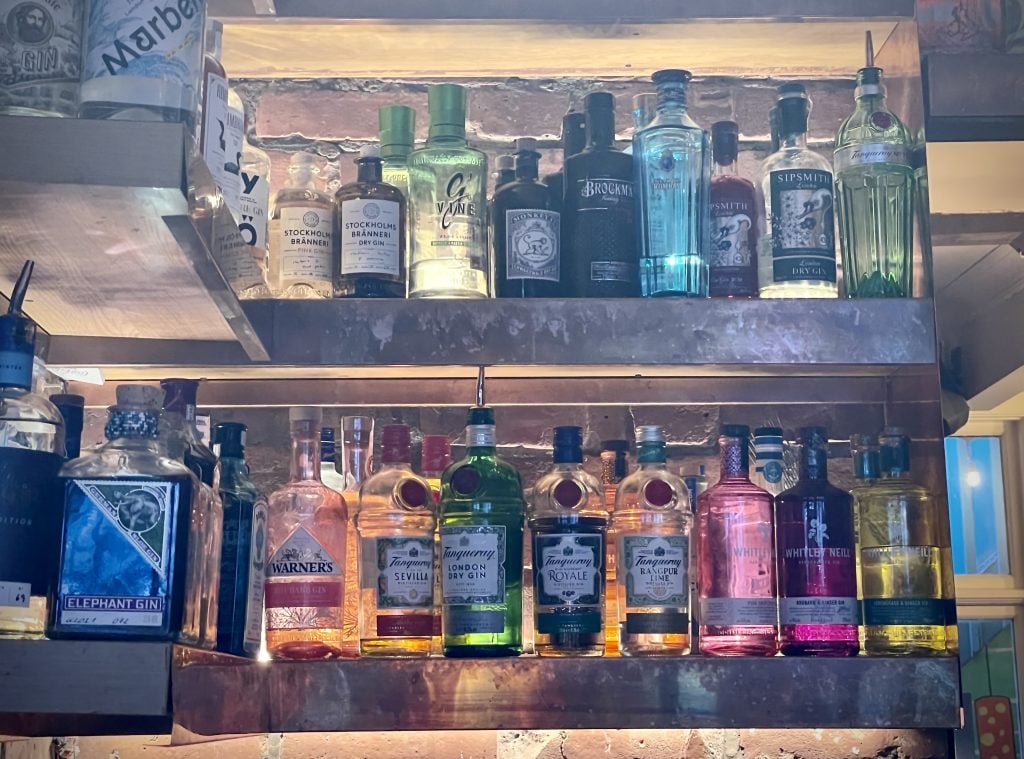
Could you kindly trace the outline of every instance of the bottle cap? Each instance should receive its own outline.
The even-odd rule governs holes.
[[[214,58],[220,61],[223,51],[223,23],[218,20],[207,18],[205,30],[206,36],[204,50]]]
[[[637,428],[637,441],[638,445],[656,443],[665,443],[663,428],[658,425],[642,425]]]
[[[370,159],[379,160],[381,156],[381,151],[379,146],[375,144],[369,144],[361,147],[359,151],[357,161],[367,160]]]
[[[346,432],[362,432],[367,431],[372,432],[373,426],[373,418],[364,416],[346,416],[342,418],[342,429]]]
[[[497,167],[498,171],[508,171],[514,169],[515,160],[516,156],[509,154],[502,155],[499,155],[497,159]]]
[[[489,425],[493,426],[495,422],[493,409],[489,407],[476,406],[469,410],[468,420],[467,425]]]
[[[601,91],[586,94],[584,101],[585,111],[589,113],[605,111],[614,112],[615,103],[615,99],[612,93]]]
[[[575,155],[583,150],[586,145],[586,118],[584,114],[576,111],[571,111],[562,118],[562,134],[563,152],[565,156]]]
[[[881,461],[881,466],[884,471],[891,472],[910,472],[910,455],[911,441],[902,428],[889,427],[884,429],[879,438]]]
[[[738,154],[738,145],[739,131],[738,124],[733,121],[719,121],[712,124],[712,147],[714,161],[720,165],[728,165],[735,162]]]
[[[720,435],[723,437],[748,439],[750,435],[750,428],[746,425],[725,424],[720,427]]]
[[[800,433],[801,441],[805,446],[812,446],[818,448],[827,447],[828,441],[828,434],[826,428],[818,426],[801,427]]]
[[[528,152],[534,153],[538,153],[538,143],[535,138],[527,137],[523,137],[515,139],[515,152],[516,154]]]
[[[385,425],[381,432],[381,460],[383,464],[409,463],[410,459],[411,439],[411,431],[408,425]]]
[[[161,380],[160,385],[164,391],[163,409],[170,412],[186,414],[187,408],[196,406],[199,381],[179,378],[170,378]]]
[[[316,427],[320,427],[322,419],[322,410],[320,407],[304,406],[294,406],[289,409],[289,421],[293,423],[298,422],[312,422]]]
[[[754,438],[767,437],[773,437],[782,438],[784,434],[782,428],[776,427],[759,427],[754,430]]]
[[[219,457],[243,458],[246,442],[247,425],[237,422],[226,422],[216,424],[213,430],[212,441],[214,445],[219,446]]]
[[[25,389],[31,389],[35,341],[37,327],[33,321],[24,316],[7,313],[0,315],[0,352],[5,353],[4,360],[0,365],[0,385]]]
[[[780,85],[778,89],[778,113],[780,137],[790,134],[801,134],[807,132],[807,121],[811,104],[803,84],[790,82]]]
[[[601,445],[603,451],[609,451],[627,453],[630,449],[629,441],[621,439],[611,439],[602,441]]]
[[[685,84],[692,80],[692,74],[690,71],[681,69],[663,69],[653,73],[651,77],[652,81],[656,84],[663,84],[670,83]]]
[[[652,119],[657,109],[658,101],[658,97],[656,93],[641,93],[633,96],[632,101],[632,108],[634,120],[634,126],[639,129],[647,125]]]
[[[559,426],[554,428],[554,463],[582,463],[583,458],[582,449],[582,442],[583,432],[581,427],[575,426]]]
[[[439,136],[465,137],[466,103],[466,89],[460,85],[448,83],[430,85],[428,89],[428,106],[430,121],[430,136],[434,137]]]
[[[160,405],[164,395],[159,388],[149,385],[130,385],[126,384],[117,386],[115,391],[116,395],[117,407],[128,410],[149,411],[156,411],[160,409]]]
[[[414,143],[415,125],[415,110],[403,105],[389,105],[379,108],[379,125],[381,149],[381,157],[406,156],[411,152]]]
[[[424,472],[441,472],[451,463],[451,444],[447,436],[441,435],[428,435],[423,438],[422,444],[421,467]]]

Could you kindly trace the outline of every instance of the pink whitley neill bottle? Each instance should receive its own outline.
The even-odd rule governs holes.
[[[780,494],[776,499],[782,652],[787,655],[851,656],[858,653],[856,563],[852,496],[827,481],[827,431],[820,427],[806,427],[801,430],[802,447],[800,477],[796,486]]]
[[[697,498],[698,544],[699,646],[701,653],[725,656],[773,656],[777,651],[777,615],[772,496],[749,481],[749,427],[740,425],[724,425],[719,440],[721,465],[720,481]]]

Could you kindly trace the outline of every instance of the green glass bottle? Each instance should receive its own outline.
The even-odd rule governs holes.
[[[415,126],[415,112],[412,108],[401,105],[389,105],[379,108],[380,154],[383,164],[383,181],[400,189],[408,201],[409,195],[409,179],[408,156],[413,150]]]
[[[520,476],[512,466],[497,457],[493,409],[475,406],[470,410],[467,428],[467,452],[465,458],[452,464],[443,474],[439,507],[439,527],[441,547],[443,650],[447,657],[494,657],[519,655],[522,651],[522,565],[523,527],[525,506]]]

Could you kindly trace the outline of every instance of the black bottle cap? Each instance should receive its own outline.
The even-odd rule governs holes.
[[[729,165],[736,161],[738,154],[738,143],[739,131],[738,124],[733,121],[720,121],[712,124],[712,145],[714,161],[720,165]]]
[[[655,84],[670,83],[677,83],[684,84],[690,82],[692,78],[692,74],[690,71],[681,69],[663,69],[653,73],[651,79]]]
[[[614,112],[615,102],[614,95],[609,92],[599,91],[590,93],[585,96],[584,105],[587,113],[606,111]]]
[[[163,409],[171,412],[186,413],[186,407],[196,405],[199,382],[195,380],[176,378],[161,379],[160,385],[164,392]]]
[[[826,428],[819,426],[808,426],[801,428],[800,433],[801,442],[806,446],[811,446],[819,448],[827,447],[828,441],[828,434]]]
[[[867,84],[881,84],[883,71],[881,68],[872,66],[863,68],[858,71],[858,84],[862,85]]]
[[[226,422],[215,425],[212,438],[213,443],[220,446],[219,457],[243,458],[245,448],[247,427],[244,423],[232,422]]]
[[[754,430],[754,437],[782,437],[784,433],[781,427],[759,427]]]
[[[614,141],[615,124],[614,115],[614,96],[607,92],[595,92],[587,95],[585,99],[587,140],[588,144],[606,147],[611,146]]]
[[[602,450],[626,453],[628,453],[630,449],[630,445],[629,441],[622,439],[611,439],[602,441]]]
[[[564,157],[572,156],[582,151],[586,145],[586,118],[583,113],[571,111],[562,118],[562,138]]]
[[[336,462],[336,435],[334,427],[321,427],[320,442],[321,462],[332,463]]]
[[[478,406],[470,408],[467,425],[476,426],[491,425],[492,427],[495,423],[494,411],[489,407]]]
[[[807,132],[807,121],[811,104],[803,84],[791,82],[782,84],[778,88],[778,112],[780,136]]]
[[[582,428],[577,426],[560,426],[554,428],[554,463],[581,463],[583,458],[582,453]]]
[[[721,426],[721,436],[726,437],[747,439],[750,435],[750,430],[749,426],[745,425],[726,424]]]

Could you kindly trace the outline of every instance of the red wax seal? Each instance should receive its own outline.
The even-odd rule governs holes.
[[[661,507],[667,506],[673,502],[674,498],[674,493],[672,487],[663,480],[654,479],[647,482],[643,488],[643,495],[646,502],[652,506]]]
[[[466,465],[459,468],[452,474],[450,482],[453,489],[458,495],[468,496],[474,493],[479,488],[481,481],[481,475],[472,465]]]
[[[575,507],[581,503],[583,499],[583,490],[579,484],[572,480],[563,480],[556,485],[553,490],[553,499],[561,506],[567,508],[571,508]]]
[[[880,129],[889,129],[893,124],[893,118],[888,112],[874,112],[871,117],[871,123],[876,127]]]
[[[419,508],[427,504],[430,497],[428,489],[420,482],[413,480],[406,480],[400,484],[398,492],[400,498],[409,508]]]

